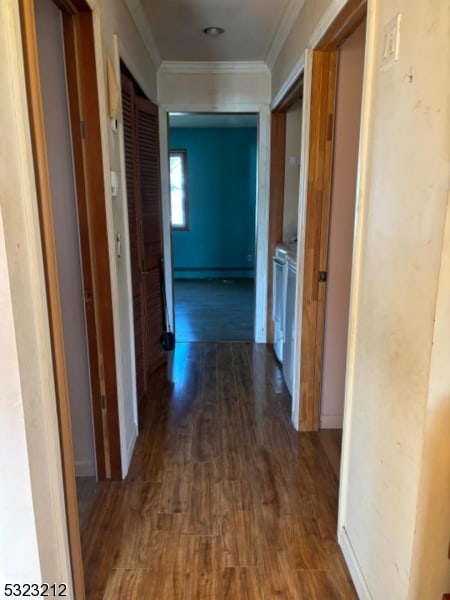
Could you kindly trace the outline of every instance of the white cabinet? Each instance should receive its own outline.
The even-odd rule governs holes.
[[[273,306],[272,317],[274,325],[274,341],[273,346],[276,357],[282,364],[283,360],[284,334],[285,316],[286,281],[287,275],[287,249],[281,244],[276,247],[275,254],[273,258]]]
[[[286,384],[292,397],[294,364],[295,332],[294,326],[295,324],[295,306],[297,271],[296,259],[288,255],[287,260],[287,273],[286,294],[285,317],[283,357],[283,373]]]

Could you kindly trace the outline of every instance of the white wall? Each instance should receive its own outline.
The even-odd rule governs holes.
[[[70,128],[67,98],[61,13],[52,0],[41,0],[35,3],[38,48],[45,127],[53,208],[53,212],[64,337],[64,342],[71,410],[73,445],[76,476],[95,476],[96,472],[88,352],[78,225],[76,193],[75,189]]]
[[[331,190],[331,207],[329,232],[325,314],[320,421],[320,428],[341,428],[343,421],[345,386],[347,337],[349,317],[354,221],[362,91],[365,48],[365,22],[340,46],[338,64],[334,137],[333,150],[333,170]]]
[[[137,424],[137,406],[135,372],[134,341],[128,223],[122,125],[119,105],[119,132],[113,132],[110,126],[108,107],[106,64],[108,57],[114,67],[117,81],[120,85],[120,56],[151,101],[156,101],[156,72],[149,55],[140,37],[133,20],[123,0],[118,0],[112,3],[108,0],[98,0],[97,24],[100,33],[97,59],[101,83],[101,93],[100,104],[102,116],[108,219],[115,330],[117,334],[115,339],[119,400],[119,414],[120,420],[122,465],[123,477],[127,473],[138,431]],[[112,199],[109,189],[109,175],[110,169],[118,173],[120,184],[118,196]],[[116,238],[118,234],[121,241],[121,257],[116,255]]]
[[[293,236],[297,234],[299,191],[300,167],[300,155],[302,124],[302,100],[298,100],[289,110],[286,115],[286,152],[284,193],[283,214],[283,241],[288,242]]]
[[[426,415],[429,408],[429,380],[436,302],[449,179],[449,128],[448,113],[449,67],[448,2],[436,0],[428,3],[378,2],[373,20],[373,49],[368,68],[373,69],[371,119],[365,141],[368,146],[361,185],[359,235],[356,251],[357,269],[353,294],[354,309],[351,317],[345,451],[340,521],[352,546],[362,574],[373,598],[411,598],[411,583],[419,566],[412,561],[420,484],[424,449],[427,445]],[[402,12],[400,59],[390,70],[380,71],[383,42],[382,27],[398,12]],[[438,477],[449,476],[438,467],[433,474]]]
[[[233,70],[232,66],[225,68],[218,66],[215,71],[205,72],[193,66],[191,72],[186,72],[187,67],[181,63],[180,67],[164,62],[158,72],[158,99],[161,104],[195,105],[254,104],[270,104],[270,73],[267,68],[257,65],[257,70],[239,71]]]
[[[71,576],[66,528],[58,429],[40,236],[25,90],[19,15],[17,1],[0,2],[0,130],[0,200],[4,229],[4,244],[0,242],[0,271],[2,311],[1,364],[0,388],[2,443],[0,474],[1,503],[0,568],[1,579],[9,581],[71,581]],[[8,271],[4,268],[5,247]],[[13,312],[11,321],[11,300]]]
[[[116,0],[112,2],[108,0],[91,0],[91,3],[98,7],[104,54],[103,59],[105,60],[107,55],[114,58],[114,35],[118,35],[121,57],[143,90],[154,103],[157,99],[157,82],[156,71],[146,47],[139,34],[134,21],[124,0]]]
[[[305,0],[299,13],[292,27],[288,37],[275,62],[272,71],[272,99],[276,98],[278,93],[286,83],[292,74],[303,62],[304,49],[311,46],[310,40],[316,30],[320,28],[321,24],[324,20],[324,16],[329,10],[331,15],[337,12],[336,10],[346,4],[346,0]]]
[[[447,216],[438,291],[432,353],[431,360],[427,410],[425,420],[425,439],[416,520],[416,533],[413,552],[413,565],[410,598],[440,598],[442,593],[450,591],[450,562],[447,556],[449,543],[450,521],[450,437],[449,433],[450,413],[450,396],[448,366],[450,362],[450,346],[448,342],[448,333],[450,329],[450,313],[448,309],[450,302],[450,195],[447,204]]]
[[[0,479],[2,490],[0,497],[0,584],[2,591],[5,584],[13,582],[24,583],[31,581],[40,581],[41,574],[39,561],[37,535],[33,504],[30,472],[28,461],[25,424],[17,347],[14,324],[11,294],[2,219],[0,219],[0,328],[2,333],[0,337],[0,380],[2,384],[0,392],[0,434],[3,446],[9,450],[0,452]]]
[[[434,325],[449,180],[449,1],[409,2],[402,0],[369,0],[368,51],[363,105],[362,160],[359,171],[356,238],[352,284],[340,503],[339,538],[361,597],[401,599],[435,597],[448,589],[448,565],[447,552],[440,527],[448,525],[448,462],[440,454],[449,449],[443,433],[436,425],[436,415],[444,416],[450,390],[448,378],[436,375],[440,357],[432,354],[433,340],[440,340],[445,323],[442,313]],[[273,98],[301,58],[307,44],[318,37],[313,30],[320,25],[321,11],[343,3],[306,1],[273,72]],[[400,59],[390,70],[379,70],[383,46],[383,26],[398,12],[402,13]],[[435,539],[439,545],[429,552],[423,544]],[[440,482],[430,488],[430,479]],[[447,510],[442,522],[443,505]],[[434,590],[430,597],[423,591]],[[428,482],[427,491],[420,487]]]

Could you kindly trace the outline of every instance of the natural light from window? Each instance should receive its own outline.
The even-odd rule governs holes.
[[[172,227],[180,229],[187,229],[188,224],[187,215],[186,180],[186,168],[185,151],[170,151],[170,186],[171,208],[171,223]]]

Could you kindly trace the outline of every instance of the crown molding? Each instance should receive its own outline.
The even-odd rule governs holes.
[[[251,74],[259,73],[270,74],[268,67],[264,61],[237,61],[235,62],[229,61],[162,61],[158,73],[198,74],[207,73],[253,73]]]
[[[279,55],[291,31],[292,27],[300,12],[305,0],[290,0],[290,1],[284,13],[279,26],[266,55],[265,61],[269,69],[272,70]]]
[[[158,71],[162,61],[157,45],[152,33],[149,21],[142,7],[140,0],[123,0],[133,20],[156,71]]]

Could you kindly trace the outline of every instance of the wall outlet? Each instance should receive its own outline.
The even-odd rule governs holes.
[[[390,67],[393,63],[397,61],[399,57],[400,33],[401,14],[399,13],[384,27],[383,50],[381,69],[384,70]]]
[[[248,254],[247,256],[247,260],[248,262],[252,262],[253,256],[252,258],[252,254]]]

